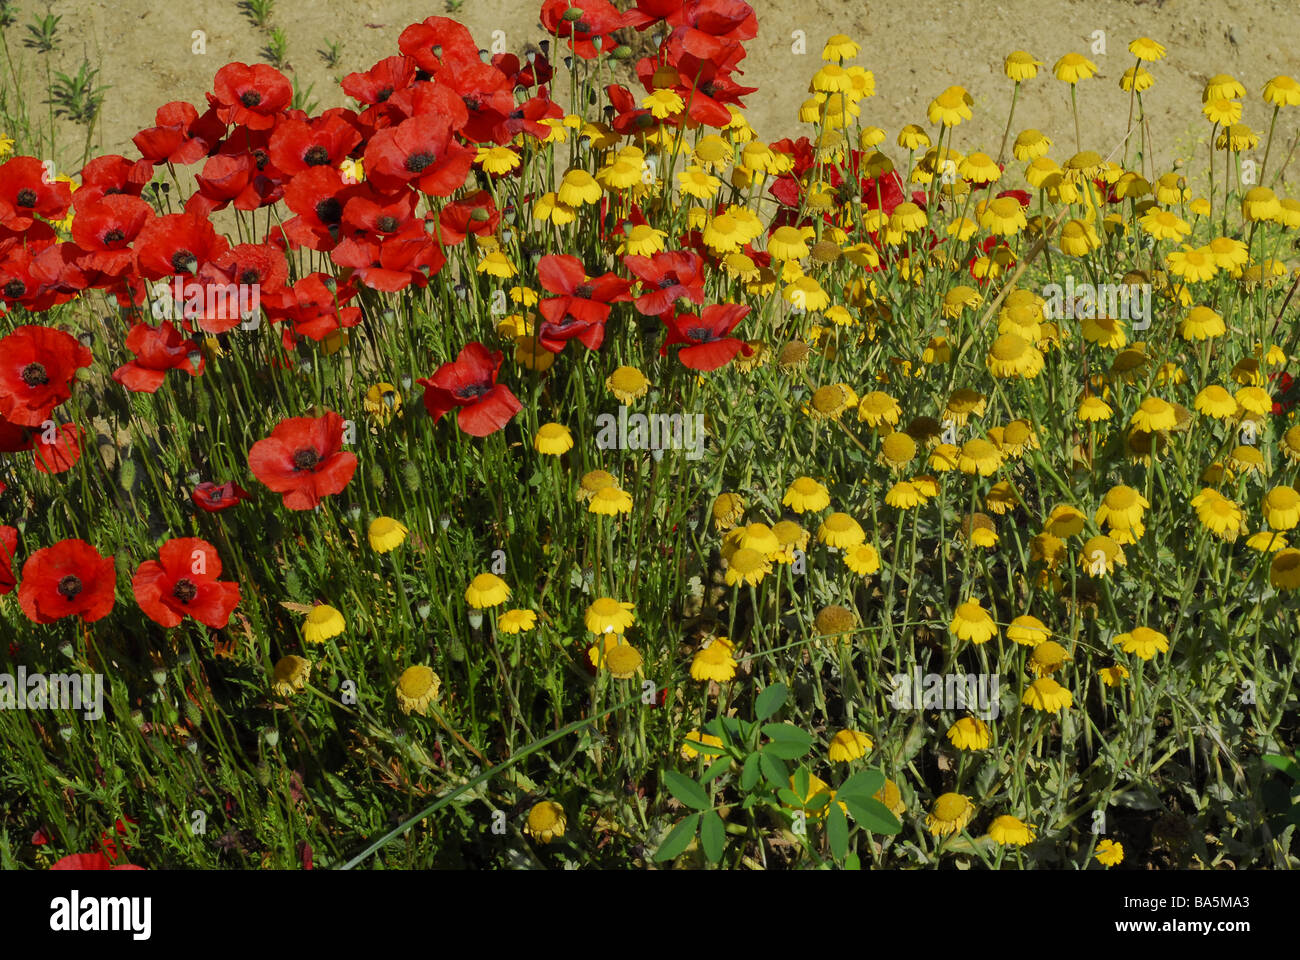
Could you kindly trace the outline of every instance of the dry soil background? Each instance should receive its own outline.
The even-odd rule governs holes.
[[[1039,127],[1058,143],[1052,154],[1061,160],[1074,150],[1067,86],[1050,76],[1051,63],[1070,50],[1086,53],[1100,66],[1098,77],[1079,86],[1083,147],[1106,153],[1124,135],[1129,97],[1119,89],[1119,77],[1133,62],[1126,48],[1132,38],[1146,34],[1166,45],[1169,58],[1151,66],[1157,84],[1145,95],[1160,173],[1177,158],[1191,156],[1210,131],[1200,115],[1200,92],[1207,76],[1226,71],[1244,82],[1248,91],[1244,120],[1258,130],[1266,130],[1270,109],[1258,96],[1266,79],[1281,72],[1300,76],[1300,0],[903,0],[842,3],[835,0],[751,0],[759,15],[760,35],[748,45],[744,82],[760,87],[749,99],[749,117],[766,140],[800,133],[795,116],[827,35],[843,31],[864,46],[858,61],[876,73],[877,96],[864,104],[863,121],[883,126],[893,137],[904,122],[923,122],[927,101],[952,83],[964,84],[975,98],[974,119],[958,129],[957,149],[997,151],[1011,89],[1000,68],[1005,53],[1021,47],[1047,63],[1043,72],[1023,89],[1014,128]],[[134,155],[130,135],[151,123],[156,106],[177,98],[200,104],[215,71],[229,60],[257,60],[267,36],[252,26],[234,0],[56,0],[48,9],[63,16],[59,69],[74,70],[84,55],[101,68],[101,80],[110,85],[96,139],[103,149]],[[482,46],[491,44],[493,30],[503,30],[510,50],[544,37],[537,22],[540,0],[464,0],[453,14],[441,0],[276,0],[272,22],[288,36],[288,60],[301,86],[314,85],[313,96],[323,108],[346,102],[333,79],[397,52],[397,37],[404,26],[433,14],[454,16],[466,23]],[[327,39],[344,41],[340,66],[328,70],[317,53]],[[10,28],[10,49],[28,21],[46,5],[19,0],[19,24]],[[1290,148],[1298,120],[1284,115],[1280,155]],[[1105,31],[1106,55],[1089,53],[1096,30]],[[806,31],[807,53],[792,53],[794,31]],[[192,53],[194,30],[206,34],[206,54]],[[1294,183],[1300,160],[1296,159],[1286,177]],[[1188,171],[1204,167],[1203,152]]]

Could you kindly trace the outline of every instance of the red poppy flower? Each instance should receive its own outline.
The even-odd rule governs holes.
[[[240,598],[239,583],[219,581],[222,565],[215,547],[200,538],[172,538],[161,546],[158,560],[144,561],[137,569],[132,581],[134,595],[141,609],[151,620],[165,628],[176,627],[188,616],[213,629],[224,628]]]
[[[452,128],[446,116],[421,115],[376,132],[365,149],[364,162],[367,176],[381,192],[396,193],[405,183],[412,182],[425,194],[446,197],[464,184],[476,152],[456,142],[452,136]]]
[[[369,71],[349,73],[341,82],[343,92],[362,104],[375,105],[385,103],[395,92],[407,88],[416,81],[417,62],[409,56],[400,55],[388,57],[378,62]]]
[[[332,114],[310,122],[290,119],[281,123],[270,136],[269,155],[276,168],[288,176],[294,176],[316,166],[338,166],[360,142],[361,136],[358,130],[340,116]]]
[[[86,623],[98,621],[111,611],[115,598],[116,575],[112,557],[102,557],[94,547],[79,539],[65,539],[51,546],[36,551],[24,563],[18,594],[19,604],[28,618],[37,623],[51,623],[68,616],[78,615]]]
[[[313,510],[325,497],[339,493],[349,484],[357,465],[356,455],[342,450],[345,420],[338,414],[328,410],[322,417],[292,417],[278,424],[268,438],[255,442],[249,453],[249,465],[257,479],[273,491],[282,494],[285,508],[292,510]]]
[[[43,161],[33,157],[15,157],[0,165],[0,224],[16,231],[24,231],[35,222],[34,217],[39,216],[51,222],[64,219],[71,204],[71,189],[69,183],[48,177]]]
[[[293,299],[288,290],[288,262],[283,251],[273,243],[234,245],[213,261],[213,266],[232,283],[248,288],[256,287],[258,291],[258,305],[269,309],[284,302],[291,303]]]
[[[538,342],[547,350],[558,353],[570,339],[577,339],[590,349],[599,349],[603,342],[606,322],[613,302],[625,302],[631,299],[631,282],[611,273],[589,278],[580,260],[570,255],[546,255],[539,260],[538,273],[541,284],[547,291],[561,295],[541,300],[537,307],[545,319],[538,327]]]
[[[206,512],[213,513],[225,510],[250,497],[250,494],[237,484],[230,482],[220,485],[209,481],[197,485],[191,497],[195,505]]]
[[[423,397],[423,403],[435,422],[452,409],[458,407],[457,424],[462,431],[476,437],[486,436],[500,429],[522,409],[522,405],[508,387],[495,381],[504,355],[500,351],[490,352],[481,343],[471,342],[461,350],[455,362],[444,363],[432,377],[416,380],[426,388]]]
[[[483,190],[449,204],[442,209],[438,217],[441,242],[445,244],[459,244],[471,233],[481,237],[489,236],[495,232],[500,222],[500,214],[489,191]]]
[[[395,198],[379,195],[367,187],[353,196],[346,202],[343,213],[344,232],[380,236],[394,234],[414,223],[419,196],[413,189],[403,189]]]
[[[71,384],[79,368],[90,366],[94,356],[78,339],[60,330],[38,325],[22,325],[0,339],[0,415],[12,423],[27,426],[37,426],[48,420],[53,408],[71,397]]]
[[[399,37],[398,45],[401,53],[414,59],[421,69],[431,75],[439,70],[448,62],[479,62],[478,48],[469,30],[459,22],[446,17],[430,16],[420,23],[407,26]]]
[[[752,355],[752,348],[742,340],[729,335],[739,322],[750,313],[750,307],[746,305],[724,304],[712,304],[704,308],[700,317],[687,314],[677,314],[663,320],[668,329],[668,335],[659,353],[665,357],[671,344],[687,344],[678,352],[679,359],[688,368],[699,371],[710,371],[725,365],[740,351],[746,356]]]
[[[77,266],[84,270],[94,270],[111,277],[122,276],[132,265],[135,258],[130,246],[153,214],[150,205],[141,198],[127,194],[110,194],[80,205],[72,225],[72,239],[85,254],[77,259]]]
[[[344,328],[357,326],[361,321],[361,312],[359,308],[344,305],[356,295],[356,288],[349,282],[339,283],[327,274],[316,272],[300,279],[290,290],[294,299],[286,309],[269,311],[272,322],[289,322],[295,336],[309,338],[317,342]]]
[[[582,59],[594,59],[603,51],[607,53],[617,47],[617,41],[610,35],[625,25],[623,15],[607,0],[545,0],[541,9],[540,19],[543,29],[558,38],[569,40],[571,49]],[[569,19],[567,13],[575,8],[582,14],[575,19]]]
[[[85,206],[105,196],[118,194],[139,197],[152,177],[152,165],[146,160],[130,161],[119,155],[105,155],[93,159],[86,163],[81,172],[81,186],[72,195],[73,206],[79,215]]]
[[[644,315],[657,316],[671,308],[679,298],[685,298],[696,304],[702,304],[704,299],[704,283],[703,260],[698,254],[688,251],[666,251],[647,256],[628,255],[624,257],[624,262],[630,271],[643,282],[643,291],[634,301],[637,310]]]
[[[345,183],[341,173],[333,167],[322,166],[311,168],[293,178],[285,190],[285,205],[298,216],[288,221],[284,226],[290,240],[315,250],[329,250],[339,241],[344,205],[357,190],[356,185]]]
[[[356,279],[366,286],[379,291],[392,292],[404,289],[413,282],[419,287],[424,287],[430,278],[440,272],[446,261],[440,245],[431,238],[425,228],[424,221],[414,221],[395,234],[377,241],[361,236],[345,239],[330,255],[337,265],[351,268]]]
[[[112,376],[114,380],[133,392],[155,393],[162,384],[168,370],[182,370],[193,376],[200,376],[206,363],[196,340],[188,339],[168,321],[164,321],[156,328],[143,323],[133,325],[126,339],[126,346],[137,358],[116,369]]]
[[[154,127],[144,129],[133,137],[133,142],[140,151],[144,160],[156,166],[165,163],[184,165],[195,163],[213,151],[226,132],[226,123],[218,115],[217,108],[211,107],[202,115],[189,103],[178,101],[162,105],[156,112]]]
[[[281,72],[266,64],[249,64],[234,62],[221,67],[214,79],[215,104],[218,116],[226,123],[244,126],[252,130],[268,130],[274,126],[278,115],[289,106],[293,95],[292,84]]]
[[[460,98],[466,109],[466,122],[454,129],[470,141],[507,143],[511,136],[504,123],[516,108],[511,79],[493,65],[476,61],[468,64],[457,64],[438,72],[436,82],[449,88]]]
[[[252,211],[275,202],[284,194],[281,184],[260,172],[255,156],[251,154],[230,155],[220,153],[209,158],[195,178],[199,189],[186,200],[185,211],[207,216],[232,204],[237,210]]]
[[[143,870],[143,867],[127,863],[115,864],[101,851],[90,853],[71,854],[60,859],[51,866],[50,870]]]
[[[75,466],[81,455],[81,440],[84,433],[75,424],[66,423],[54,428],[43,429],[33,439],[35,466],[37,470],[44,473],[57,474],[65,472]]]
[[[539,51],[529,51],[522,62],[514,53],[502,53],[493,55],[491,63],[508,77],[515,89],[528,89],[536,85],[544,85],[549,83],[553,77],[554,72],[547,56]]]
[[[17,546],[17,529],[7,525],[0,525],[0,595],[8,594],[15,588],[16,582],[12,566]]]
[[[134,246],[138,271],[149,281],[177,275],[197,275],[200,266],[214,261],[229,249],[229,242],[218,234],[206,217],[194,212],[163,215],[146,223],[137,238]]]

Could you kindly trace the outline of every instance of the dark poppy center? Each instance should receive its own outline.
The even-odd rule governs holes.
[[[473,94],[462,97],[464,103],[468,110],[472,112],[477,112],[481,107],[479,96],[476,94]]]
[[[187,249],[182,249],[175,252],[171,258],[171,264],[177,273],[191,273],[197,264],[197,256]]]
[[[591,32],[591,27],[589,23],[583,19],[579,19],[573,23],[573,32],[588,34]]]
[[[250,285],[259,282],[260,278],[259,274],[255,268],[248,268],[239,274],[239,280],[241,284]]]
[[[590,284],[582,284],[577,287],[575,291],[575,296],[585,299],[589,299],[594,292],[594,286]]]
[[[24,367],[21,373],[22,380],[30,387],[43,386],[49,383],[49,377],[46,368],[40,362],[33,362]]]
[[[467,400],[476,399],[490,391],[490,385],[483,383],[479,383],[466,386],[459,389],[456,394],[458,398]]]
[[[20,280],[15,278],[8,281],[3,288],[5,296],[11,299],[17,299],[25,295],[26,291],[26,285]]]
[[[321,459],[318,451],[313,448],[304,448],[295,452],[292,459],[295,469],[301,471],[311,471],[319,464]]]
[[[378,92],[376,96],[376,102],[381,103],[386,102],[392,95],[394,91],[391,87],[385,87]]]
[[[183,604],[187,604],[196,598],[198,592],[198,588],[193,582],[186,578],[182,578],[176,582],[172,595]]]
[[[218,488],[211,490],[208,494],[208,500],[212,503],[221,503],[224,499],[224,493],[222,489]]]
[[[102,241],[106,246],[122,242],[124,239],[124,234],[122,230],[115,228],[103,234]]]
[[[392,216],[383,216],[378,219],[377,224],[379,231],[386,233],[390,233],[396,230],[398,225],[398,219]]]
[[[262,99],[261,94],[255,90],[248,90],[239,96],[241,103],[246,107],[251,108],[260,104]]]
[[[329,196],[317,203],[315,209],[316,215],[321,222],[328,225],[338,224],[341,220],[342,206],[338,199]]]
[[[716,91],[716,87],[712,81],[707,81],[697,87],[698,90],[708,96],[712,97]]]
[[[318,166],[330,164],[330,158],[327,149],[321,145],[314,145],[303,154],[303,161],[310,166]]]
[[[711,329],[703,327],[691,327],[686,330],[687,336],[698,342],[711,342],[717,339],[714,333]]]
[[[22,188],[17,192],[14,205],[22,207],[31,208],[35,206],[37,202],[37,195],[36,191],[30,188]]]
[[[81,579],[75,575],[69,574],[61,578],[57,586],[57,590],[66,600],[70,601],[79,595],[84,589]]]
[[[259,148],[253,151],[256,166],[259,171],[263,170],[269,162],[270,158],[268,153]]]
[[[679,282],[674,274],[667,274],[658,281],[658,288],[661,290],[667,289],[674,286]]]
[[[408,157],[405,163],[406,169],[413,173],[420,173],[429,166],[434,163],[436,158],[432,152],[422,151]]]

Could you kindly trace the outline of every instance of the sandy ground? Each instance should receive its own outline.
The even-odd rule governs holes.
[[[1179,158],[1195,157],[1192,169],[1203,169],[1209,125],[1200,116],[1200,92],[1208,76],[1225,71],[1239,78],[1247,87],[1244,121],[1265,132],[1271,110],[1258,95],[1265,81],[1280,72],[1300,76],[1300,3],[1295,0],[903,0],[843,3],[836,0],[752,0],[759,15],[760,35],[748,45],[744,81],[761,89],[749,98],[748,114],[762,136],[771,140],[808,131],[795,118],[827,35],[845,32],[864,46],[858,61],[876,73],[877,95],[864,103],[863,122],[880,125],[893,137],[904,122],[922,122],[928,100],[951,84],[964,84],[975,98],[974,118],[958,128],[957,149],[996,152],[1006,120],[1011,87],[1001,71],[1005,53],[1023,47],[1047,64],[1022,90],[1013,128],[1040,127],[1058,143],[1051,154],[1061,161],[1075,149],[1068,86],[1050,75],[1051,65],[1068,50],[1086,54],[1100,66],[1097,78],[1079,84],[1082,147],[1108,154],[1127,129],[1128,96],[1119,89],[1120,74],[1134,63],[1126,44],[1146,34],[1168,47],[1168,58],[1150,66],[1157,84],[1144,95],[1159,173]],[[229,60],[258,60],[267,35],[252,26],[233,0],[191,0],[181,5],[148,0],[55,0],[49,8],[63,17],[56,69],[74,73],[84,55],[101,68],[101,81],[110,84],[95,142],[105,150],[135,155],[130,136],[151,123],[155,107],[168,100],[184,99],[200,105],[216,70]],[[432,14],[448,15],[442,2],[403,0],[277,0],[271,24],[285,30],[292,72],[322,108],[346,102],[333,79],[396,52],[401,28]],[[483,47],[492,44],[494,30],[502,30],[510,50],[542,38],[535,0],[465,0],[453,15],[467,24]],[[43,79],[44,67],[17,43],[25,26],[45,5],[19,0],[19,23],[9,29],[10,47],[26,65],[25,76]],[[1274,156],[1285,156],[1300,123],[1300,108],[1283,114]],[[341,63],[330,71],[317,54],[327,39],[343,41]],[[193,53],[195,30],[204,31],[206,53]],[[1098,30],[1105,33],[1105,54],[1092,52]],[[806,53],[797,53],[796,30],[806,34]],[[1294,183],[1300,158],[1294,160],[1286,178]]]

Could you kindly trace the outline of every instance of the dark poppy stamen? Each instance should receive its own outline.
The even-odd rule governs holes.
[[[182,249],[175,252],[171,258],[171,264],[177,273],[191,273],[197,264],[197,257],[190,251],[186,249]]]
[[[122,230],[115,228],[105,233],[102,238],[102,242],[107,246],[112,244],[119,243],[124,239],[124,234]]]
[[[295,469],[301,471],[311,471],[319,464],[321,459],[318,451],[312,448],[304,448],[295,452],[292,459]]]
[[[380,231],[386,233],[390,233],[396,230],[398,225],[398,219],[392,216],[381,216],[377,222],[377,226]]]
[[[11,299],[18,299],[25,295],[26,291],[26,286],[21,280],[15,279],[11,279],[5,285],[3,289],[4,295]]]
[[[196,598],[198,592],[198,588],[193,582],[186,578],[182,578],[175,584],[172,595],[183,604],[187,604]]]
[[[259,282],[260,276],[256,269],[252,268],[248,268],[238,275],[240,283],[247,285],[251,285]]]
[[[677,284],[677,278],[672,275],[667,275],[658,280],[658,288],[661,290],[667,289]]]
[[[21,374],[23,381],[30,387],[43,386],[49,383],[49,377],[46,369],[40,362],[33,362],[24,367]]]
[[[582,284],[577,287],[575,291],[575,296],[585,299],[589,299],[594,292],[594,286],[590,284]]]
[[[382,89],[377,93],[376,98],[377,102],[382,103],[387,101],[392,95],[394,91],[390,86]]]
[[[456,391],[457,397],[461,399],[476,399],[489,392],[490,388],[489,384],[472,384]]]
[[[17,193],[15,199],[15,205],[22,207],[31,208],[35,206],[38,198],[36,191],[30,188],[22,188]]]
[[[239,96],[241,103],[246,107],[251,108],[260,104],[262,99],[261,94],[255,90],[248,90]]]
[[[83,591],[83,584],[80,578],[75,575],[69,574],[61,578],[57,586],[57,592],[70,602],[76,597]]]
[[[413,173],[420,173],[429,166],[434,163],[436,158],[432,152],[423,151],[412,155],[406,160],[405,165],[406,169]]]
[[[338,199],[329,197],[318,202],[315,208],[316,215],[321,222],[328,225],[338,224],[341,220],[342,206]]]
[[[693,327],[687,329],[686,334],[694,340],[701,342],[711,342],[717,339],[712,330],[704,327]]]
[[[323,145],[314,145],[303,154],[303,161],[310,166],[318,166],[330,164],[330,159],[328,151]]]
[[[253,152],[256,167],[260,171],[266,167],[270,160],[269,154],[264,150],[257,148]]]

